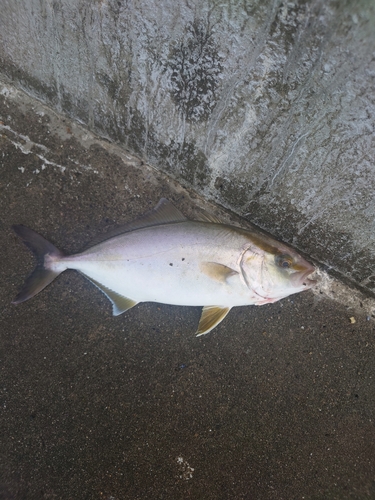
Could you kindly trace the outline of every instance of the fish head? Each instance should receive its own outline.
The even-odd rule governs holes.
[[[273,302],[290,295],[296,293],[306,290],[312,287],[316,284],[315,280],[309,279],[309,277],[315,270],[314,266],[307,261],[293,249],[271,238],[261,235],[256,235],[251,238],[251,244],[243,255],[241,265],[242,273],[247,285],[259,298],[259,303]]]

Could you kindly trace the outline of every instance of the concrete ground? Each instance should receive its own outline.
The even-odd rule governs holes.
[[[5,85],[0,88],[0,211],[1,395],[0,499],[124,500],[129,499],[265,499],[375,499],[375,324],[366,307],[355,309],[328,298],[325,294],[309,291],[268,306],[235,308],[213,332],[197,339],[193,334],[200,318],[200,308],[142,303],[119,317],[113,317],[108,300],[77,272],[66,272],[38,296],[16,307],[10,304],[33,265],[33,257],[11,232],[11,224],[22,223],[36,230],[66,252],[77,252],[107,227],[133,219],[155,205],[161,196],[169,198],[187,215],[193,217],[205,204],[172,181],[106,141],[98,141],[90,134]]]

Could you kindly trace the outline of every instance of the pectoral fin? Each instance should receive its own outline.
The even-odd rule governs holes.
[[[103,292],[112,303],[113,309],[113,315],[117,316],[121,314],[131,308],[137,304],[137,302],[133,300],[123,296],[106,287],[100,283],[88,276],[82,273],[88,279],[99,289]]]
[[[198,336],[208,333],[222,321],[231,309],[229,306],[225,308],[217,306],[204,306],[196,334]]]
[[[233,269],[221,264],[213,262],[203,262],[200,266],[201,271],[209,277],[223,283],[227,281],[230,277],[235,275],[239,273]]]

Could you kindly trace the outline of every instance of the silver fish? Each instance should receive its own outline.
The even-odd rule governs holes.
[[[22,225],[13,226],[14,231],[33,252],[37,259],[36,267],[13,302],[18,304],[36,295],[66,269],[74,269],[80,272],[105,294],[113,304],[113,315],[119,315],[142,301],[191,306],[204,306],[196,335],[206,334],[222,321],[233,306],[260,305],[275,302],[289,295],[311,288],[316,282],[307,278],[315,268],[292,249],[274,239],[257,232],[222,223],[215,217],[204,213],[198,221],[189,221],[169,200],[161,199],[156,207],[139,219],[103,236],[101,242],[78,254],[65,255],[36,232]]]

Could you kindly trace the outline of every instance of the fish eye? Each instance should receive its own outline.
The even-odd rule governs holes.
[[[286,254],[280,254],[275,256],[275,261],[278,266],[286,269],[291,267],[293,263],[293,260],[291,256]]]

